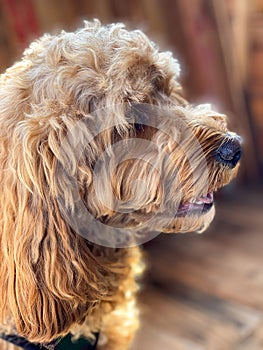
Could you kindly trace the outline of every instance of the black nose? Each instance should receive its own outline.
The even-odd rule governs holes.
[[[241,157],[242,152],[241,145],[242,140],[240,136],[236,135],[232,137],[225,140],[220,147],[216,150],[215,154],[215,158],[218,162],[223,164],[231,168],[234,168],[237,164]]]

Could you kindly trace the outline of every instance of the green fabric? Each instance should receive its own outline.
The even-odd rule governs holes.
[[[72,336],[73,335],[69,334],[68,335],[61,339],[60,341],[55,347],[56,350],[95,350],[96,348],[98,338],[98,334],[95,334],[96,338],[95,337],[94,341],[89,341],[88,339],[84,338],[80,338],[76,340],[72,340]]]
[[[69,334],[63,338],[54,341],[50,343],[46,344],[31,343],[26,339],[17,335],[7,334],[0,333],[0,338],[17,346],[26,350],[96,350],[99,334],[100,333],[94,333],[94,340],[90,341],[85,338],[80,338],[76,341],[72,341],[72,336],[73,335]]]

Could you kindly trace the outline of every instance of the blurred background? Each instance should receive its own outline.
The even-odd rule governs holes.
[[[241,134],[244,140],[244,149],[241,169],[238,179],[218,194],[216,220],[204,235],[191,234],[168,236],[162,235],[145,245],[146,257],[150,267],[143,281],[140,302],[142,306],[142,325],[132,350],[155,350],[159,349],[172,350],[263,350],[263,344],[263,170],[263,0],[0,0],[0,67],[1,73],[16,60],[29,42],[45,32],[55,32],[60,29],[71,30],[81,26],[83,19],[99,18],[103,23],[118,21],[126,22],[129,27],[142,29],[165,50],[171,50],[180,61],[183,69],[181,80],[187,98],[195,103],[212,102],[220,111],[230,115],[230,127]]]

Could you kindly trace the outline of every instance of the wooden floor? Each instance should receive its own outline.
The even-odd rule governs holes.
[[[263,190],[254,192],[249,191],[235,195],[235,199],[217,201],[217,215],[211,228],[205,234],[161,235],[147,245],[146,249],[149,253],[150,270],[147,274],[141,296],[142,314],[142,325],[132,350],[263,350]]]

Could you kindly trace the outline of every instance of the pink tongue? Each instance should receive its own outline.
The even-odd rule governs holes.
[[[209,204],[213,202],[213,193],[211,192],[206,195],[208,196],[202,196],[198,199],[204,203]]]

